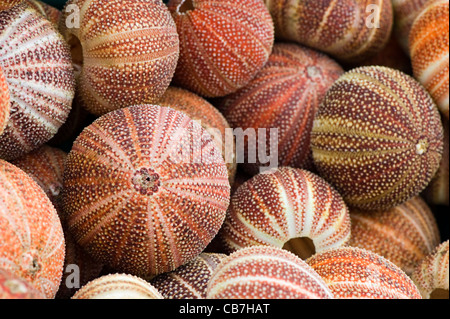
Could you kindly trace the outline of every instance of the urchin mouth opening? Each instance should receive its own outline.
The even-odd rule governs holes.
[[[296,237],[298,238],[293,238],[286,242],[282,248],[289,251],[293,253],[302,259],[305,260],[312,256],[316,253],[316,249],[313,240],[307,237]]]
[[[177,8],[177,12],[180,14],[184,14],[195,9],[195,7],[193,1],[194,0],[182,0],[178,7]]]

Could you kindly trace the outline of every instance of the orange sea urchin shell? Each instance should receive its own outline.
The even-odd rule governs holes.
[[[54,298],[59,286],[62,275],[65,252],[63,229],[59,218],[55,209],[42,189],[27,175],[17,167],[0,159],[0,267],[26,280],[39,290],[44,293],[47,298]]]
[[[330,250],[314,255],[305,261],[323,278],[336,299],[422,299],[419,291],[411,279],[397,266],[385,258],[373,252],[364,249],[353,247],[344,247]]]
[[[207,299],[334,299],[332,294],[323,280],[314,270],[302,260],[293,254],[283,249],[266,246],[245,247],[223,259],[221,263],[215,269],[208,285],[207,294]]]
[[[39,291],[28,282],[22,278],[0,268],[0,300],[9,299],[46,299],[43,293]]]
[[[251,82],[241,90],[224,98],[218,107],[222,110],[231,127],[245,130],[249,128],[256,131],[256,149],[259,149],[259,139],[258,128],[268,129],[278,128],[278,166],[287,166],[310,169],[307,165],[311,163],[310,136],[314,117],[327,90],[345,71],[334,61],[323,54],[307,48],[294,44],[276,43],[267,63]],[[249,162],[249,157],[246,153],[245,163],[241,164],[249,173],[254,175],[260,172],[259,167],[266,165],[256,159],[256,163]],[[271,149],[271,140],[266,138],[266,150]],[[248,141],[245,147],[245,153],[253,149]],[[266,132],[267,137],[270,132]]]
[[[440,115],[435,104],[424,88],[413,78],[399,71],[390,68],[374,66],[375,67],[361,67],[347,72],[337,80],[327,93],[315,119],[312,131],[311,144],[314,163],[320,175],[337,189],[349,206],[366,210],[375,210],[388,209],[401,204],[423,191],[435,174],[440,164],[443,150],[443,129]]]
[[[425,202],[418,195],[412,199],[401,205],[385,211],[363,211],[351,209],[350,212],[352,229],[351,234],[350,246],[364,248],[374,252],[386,258],[401,268],[406,274],[411,275],[414,270],[420,261],[432,252],[436,246],[440,243],[440,235],[437,223],[431,210]]]
[[[409,42],[412,65],[414,77],[425,86],[437,104],[440,110],[448,121],[449,117],[449,0],[433,0],[426,3],[411,28]]]
[[[8,124],[0,138],[0,158],[7,160],[13,160],[41,146],[53,137],[68,117],[75,92],[75,81],[69,48],[60,34],[52,27],[51,23],[35,10],[24,3],[9,10],[0,12],[0,65],[9,88],[10,98],[10,114]]]
[[[224,225],[220,232],[220,236],[229,251],[234,251],[251,245],[269,245],[281,248],[291,240],[304,237],[309,238],[313,243],[315,247],[313,251],[300,251],[295,253],[303,258],[309,257],[312,253],[346,245],[350,237],[350,217],[346,206],[339,194],[319,176],[304,170],[286,167],[282,167],[257,175],[240,186],[233,195]]]
[[[393,24],[393,11],[391,1],[381,0],[326,0],[322,1],[312,0],[265,0],[266,5],[269,9],[274,21],[276,39],[293,41],[324,52],[343,62],[356,62],[374,55],[385,46],[389,39]]]
[[[207,285],[211,277],[213,272],[217,266],[227,255],[218,253],[202,253],[192,261],[178,268],[172,272],[165,273],[158,276],[149,282],[163,295],[165,299],[205,299],[207,292]]]
[[[74,63],[81,68],[81,73],[78,78],[78,84],[80,95],[87,110],[96,115],[101,115],[113,110],[141,103],[154,103],[159,99],[171,82],[179,56],[179,40],[175,24],[165,4],[160,0],[72,0],[67,2],[66,7],[74,5],[80,8],[79,20],[83,24],[78,28],[68,28],[64,23],[71,11],[64,12],[60,26],[60,30],[72,48]]]
[[[424,299],[449,299],[449,239],[436,247],[434,251],[425,258],[422,261],[416,268],[412,276],[412,278],[422,295]]]
[[[261,0],[249,0],[236,2],[235,0],[170,0],[168,6],[174,18],[180,37],[180,57],[174,79],[175,84],[203,96],[210,97],[224,96],[233,92],[246,85],[266,63],[272,49],[274,38],[273,22],[267,9]]]
[[[221,154],[210,134],[183,112],[155,105],[139,105],[111,112],[99,118],[81,133],[68,156],[64,175],[63,208],[68,220],[68,226],[75,238],[93,257],[114,269],[145,277],[149,277],[172,270],[198,256],[217,233],[223,222],[229,202],[230,188],[227,169]]]

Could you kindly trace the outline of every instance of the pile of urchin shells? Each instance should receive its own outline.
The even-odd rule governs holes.
[[[438,299],[449,299],[448,187],[449,55],[449,0],[297,0],[70,0],[66,1],[0,0],[0,299]]]

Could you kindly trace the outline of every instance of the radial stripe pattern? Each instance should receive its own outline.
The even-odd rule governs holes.
[[[420,193],[429,183],[438,169],[443,154],[443,128],[437,107],[427,92],[416,80],[397,70],[377,66],[357,68],[347,72],[337,80],[327,93],[313,124],[311,143],[314,162],[321,176],[335,187],[349,206],[366,210],[388,209],[403,203]]]
[[[143,276],[153,276],[163,272],[171,271],[198,256],[217,233],[223,222],[229,202],[230,188],[227,169],[220,151],[211,136],[197,123],[183,113],[169,108],[152,105],[139,105],[111,112],[101,117],[81,133],[68,156],[64,176],[63,209],[68,218],[68,225],[76,240],[95,258],[116,269]]]
[[[52,138],[68,117],[75,92],[75,82],[69,48],[62,37],[52,26],[50,22],[32,8],[23,3],[7,11],[0,12],[0,66],[6,79],[10,94],[10,116],[6,129],[0,137],[0,158],[7,160],[13,160],[36,149]]]
[[[321,251],[332,248],[346,245],[350,237],[350,217],[347,207],[338,193],[319,176],[304,170],[287,167],[284,167],[257,175],[239,187],[233,195],[224,225],[221,230],[220,235],[229,251],[234,251],[251,245],[268,245],[282,248],[290,239],[306,237],[312,240],[316,251]]]

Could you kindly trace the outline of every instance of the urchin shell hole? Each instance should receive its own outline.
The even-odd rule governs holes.
[[[313,240],[307,237],[299,237],[297,238],[293,238],[286,242],[282,248],[289,251],[293,253],[299,257],[304,260],[312,256],[316,253],[316,249]]]
[[[195,9],[195,7],[192,0],[185,0],[181,2],[177,9],[177,12],[180,13],[185,13],[187,12]]]
[[[438,288],[439,289],[435,289],[430,295],[430,299],[449,299],[449,291],[448,289],[444,289]]]

